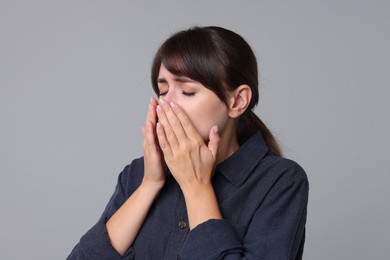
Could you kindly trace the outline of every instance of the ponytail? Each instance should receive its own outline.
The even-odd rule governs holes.
[[[273,155],[281,157],[283,154],[280,147],[272,133],[256,114],[249,108],[240,118],[238,123],[237,134],[239,141],[242,142],[258,131],[260,130],[261,133],[269,150]]]

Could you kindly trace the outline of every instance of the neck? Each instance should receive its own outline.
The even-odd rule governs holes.
[[[220,133],[220,143],[217,155],[216,165],[220,163],[232,155],[239,147],[239,145],[236,134],[236,129],[231,124],[231,127],[226,127],[222,133]]]

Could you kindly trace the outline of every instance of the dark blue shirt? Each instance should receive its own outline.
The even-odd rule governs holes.
[[[120,173],[115,191],[100,219],[82,238],[67,259],[224,259],[302,259],[305,234],[306,213],[308,197],[308,181],[304,170],[294,161],[271,155],[260,132],[258,132],[241,145],[235,153],[216,167],[213,184],[223,220],[209,220],[199,225],[190,231],[184,198],[179,186],[172,176],[167,177],[166,183],[152,206],[146,219],[133,244],[122,258],[112,246],[105,227],[105,223],[137,188],[141,184],[144,170],[143,158],[136,159]]]

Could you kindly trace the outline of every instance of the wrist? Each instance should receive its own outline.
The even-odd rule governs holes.
[[[144,179],[141,183],[139,189],[148,193],[154,194],[154,193],[158,194],[161,190],[163,187],[165,183],[165,181],[161,181],[157,182],[153,181],[149,181]]]
[[[211,183],[191,183],[184,186],[183,184],[181,187],[180,187],[183,193],[184,197],[188,199],[194,198],[206,197],[212,195],[214,195],[214,189]]]
[[[222,217],[213,187],[210,182],[210,184],[200,184],[194,185],[184,191],[183,192],[186,203],[187,210],[189,221],[190,229],[194,228],[198,225],[208,220],[213,219],[222,219]]]

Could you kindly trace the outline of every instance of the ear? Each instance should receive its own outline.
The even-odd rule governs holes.
[[[244,84],[245,85],[241,85],[237,88],[229,93],[229,116],[232,118],[237,118],[243,114],[249,106],[252,96],[251,88],[248,85]]]

